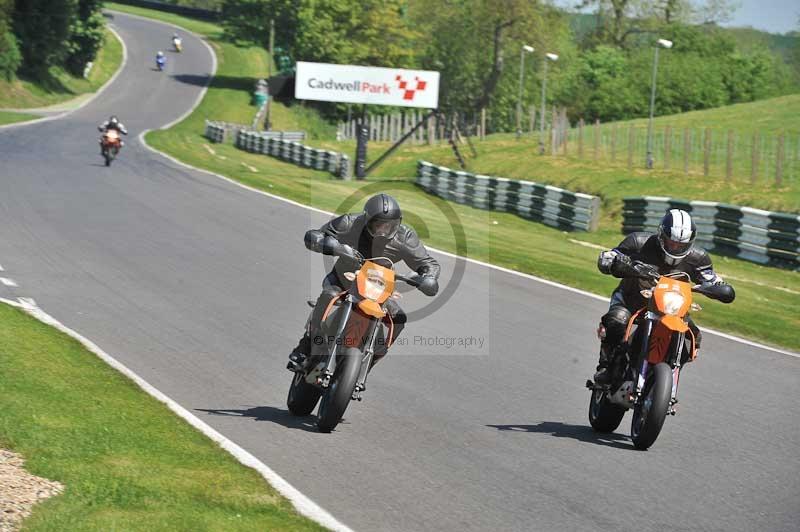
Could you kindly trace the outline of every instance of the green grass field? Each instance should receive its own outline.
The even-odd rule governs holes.
[[[28,113],[20,113],[14,112],[0,111],[0,125],[8,124],[13,123],[27,121],[39,118],[39,116]]]
[[[611,246],[620,241],[618,199],[629,193],[670,193],[684,184],[667,179],[651,179],[638,173],[592,170],[591,165],[578,166],[572,161],[547,158],[536,159],[548,162],[531,170],[511,156],[519,149],[518,158],[527,157],[525,145],[511,139],[489,141],[479,144],[480,156],[470,164],[502,165],[510,173],[516,169],[518,176],[606,194],[604,219],[599,232],[569,234],[507,214],[489,212],[458,205],[452,205],[467,236],[467,256],[540,276],[604,295],[613,289],[616,280],[597,273],[595,264],[598,251],[584,244]],[[233,108],[230,97],[222,98],[221,88],[212,85],[204,101],[192,115],[171,129],[151,132],[146,137],[149,144],[189,164],[216,172],[265,191],[326,210],[341,212],[347,197],[380,189],[396,195],[404,207],[407,219],[430,245],[452,252],[456,251],[449,222],[442,217],[439,207],[443,202],[413,186],[412,178],[417,160],[423,158],[450,165],[453,157],[448,147],[409,146],[396,153],[374,177],[364,182],[338,181],[323,173],[297,167],[262,155],[246,153],[229,145],[212,144],[202,136],[204,117],[235,122],[238,113],[252,109],[247,104],[249,96],[243,92],[237,100],[240,109]],[[796,333],[800,325],[800,318],[794,310],[800,305],[800,275],[724,257],[714,257],[718,269],[736,284],[738,296],[735,305],[727,306],[709,301],[697,316],[698,323],[790,348],[800,349],[800,339]],[[236,64],[229,63],[232,54],[221,55],[218,74],[223,77],[248,73],[253,80],[262,73],[264,67],[263,50],[237,48]],[[719,198],[732,201],[746,200],[765,205],[789,206],[771,190],[737,190],[719,183]],[[353,152],[353,142],[314,141],[314,145]],[[706,193],[710,184],[685,181],[687,193]],[[387,145],[371,144],[370,158],[377,157]],[[231,44],[215,43],[224,50]]]
[[[110,530],[145,531],[197,530],[323,530],[295,512],[291,505],[269,486],[257,472],[242,465],[211,441],[71,338],[8,305],[0,304],[0,429],[0,446],[22,454],[31,473],[64,483],[65,492],[34,507],[33,514],[23,522],[25,531],[87,531]]]
[[[0,109],[5,108],[24,109],[42,107],[62,103],[86,93],[96,92],[119,68],[123,56],[121,43],[110,31],[106,30],[104,45],[100,50],[89,75],[88,79],[73,76],[58,68],[51,69],[50,76],[47,80],[32,80],[20,79],[10,82],[0,79]]]

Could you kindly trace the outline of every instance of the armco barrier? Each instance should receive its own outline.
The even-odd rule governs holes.
[[[416,183],[428,191],[443,198],[475,207],[512,213],[528,219],[566,230],[594,231],[597,227],[599,217],[600,201],[598,197],[531,182],[479,175],[453,170],[423,161],[418,162]]]
[[[210,141],[218,143],[236,139],[239,131],[255,131],[249,126],[239,124],[206,120],[205,123],[205,135]],[[260,134],[265,138],[275,138],[297,142],[304,142],[305,138],[305,132],[299,131],[261,131]]]
[[[757,263],[796,270],[800,269],[800,215],[780,213],[707,201],[686,201],[663,197],[625,197],[623,212],[623,234],[635,231],[655,231],[666,211],[672,208],[681,208],[691,213],[698,229],[697,242],[710,251]]]
[[[304,145],[300,142],[280,138],[273,132],[259,132],[240,129],[236,132],[235,146],[249,152],[272,156],[297,165],[329,172],[340,178],[345,179],[350,178],[350,167],[348,155],[337,152],[312,148]]]

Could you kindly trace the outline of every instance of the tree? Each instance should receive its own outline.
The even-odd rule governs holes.
[[[70,33],[70,24],[73,19],[76,9],[77,0],[16,0],[13,15],[13,29],[19,44],[22,57],[21,67],[23,71],[36,77],[45,77],[50,67],[60,63],[65,54],[64,44]]]
[[[101,12],[103,1],[99,0],[78,0],[77,9],[69,28],[70,35],[66,44],[65,68],[74,75],[81,75],[87,63],[94,60],[103,42],[105,23]]]
[[[11,30],[11,16],[13,5],[12,0],[0,0],[0,76],[10,81],[14,76],[21,62],[21,58],[16,39]]]

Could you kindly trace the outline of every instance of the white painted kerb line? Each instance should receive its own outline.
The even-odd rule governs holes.
[[[1,283],[6,286],[12,287],[16,287],[18,286],[16,282],[12,279],[3,277],[0,277],[0,283]]]
[[[100,348],[90,340],[66,326],[37,306],[31,305],[28,301],[17,302],[0,298],[0,302],[22,309],[40,321],[53,327],[79,341],[87,349],[115,369],[130,379],[151,396],[163,403],[175,413],[231,454],[241,463],[256,470],[280,493],[291,501],[299,513],[334,531],[341,532],[354,532],[350,528],[340,522],[314,502],[295,488],[279,475],[250,453],[214,429],[169,397],[154,387],[133,371]]]

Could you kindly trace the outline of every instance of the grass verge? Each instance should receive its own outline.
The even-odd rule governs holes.
[[[316,524],[298,515],[288,501],[275,492],[256,471],[245,467],[211,441],[71,338],[8,305],[0,304],[0,441],[0,445],[25,455],[27,468],[31,473],[64,483],[65,492],[34,507],[32,516],[25,521],[25,530],[323,530]]]
[[[211,145],[202,135],[204,117],[230,121],[237,112],[230,97],[222,97],[224,89],[212,83],[204,101],[186,120],[169,129],[151,132],[145,138],[150,145],[189,164],[230,177],[248,185],[315,207],[337,212],[344,210],[343,201],[363,187],[379,187],[397,196],[407,213],[406,217],[429,245],[452,252],[456,251],[449,222],[443,218],[439,207],[443,201],[425,193],[415,186],[410,178],[392,178],[398,175],[412,175],[416,161],[434,150],[445,158],[449,148],[409,147],[394,155],[376,177],[364,182],[345,182],[331,179],[327,174],[297,167],[265,156],[243,152],[229,145]],[[599,232],[569,234],[507,214],[488,212],[460,205],[451,204],[467,236],[467,256],[536,275],[603,295],[610,294],[616,281],[597,272],[595,264],[598,251],[586,245],[614,246],[620,239],[619,227],[608,218]],[[706,309],[697,315],[697,321],[701,324],[793,349],[800,349],[800,338],[796,333],[800,325],[800,318],[796,311],[800,304],[800,275],[723,257],[713,257],[721,273],[735,279],[738,297],[734,304],[727,306],[711,301],[705,304]],[[218,76],[249,73],[253,78],[261,74],[263,50],[239,49],[238,55],[226,54],[219,55]],[[323,145],[351,151],[347,143],[321,142],[316,145]],[[620,177],[629,180],[628,188],[642,194],[634,176]],[[625,194],[613,191],[617,185],[609,179],[604,186],[617,198]],[[215,49],[227,50],[230,44],[214,42]],[[246,107],[247,95],[238,96],[238,105]],[[381,150],[374,146],[370,155],[377,156]],[[575,181],[564,178],[568,184],[577,189]],[[587,186],[595,186],[590,177],[586,177]],[[554,179],[560,174],[553,169]]]
[[[39,116],[27,113],[20,113],[14,112],[0,111],[0,125],[26,121],[33,120],[39,118]]]
[[[42,107],[62,103],[84,94],[97,91],[117,70],[121,64],[123,55],[121,42],[106,28],[104,43],[98,54],[88,78],[72,76],[60,68],[52,68],[48,78],[43,80],[18,79],[10,82],[0,79],[0,108],[9,108],[22,109]]]

